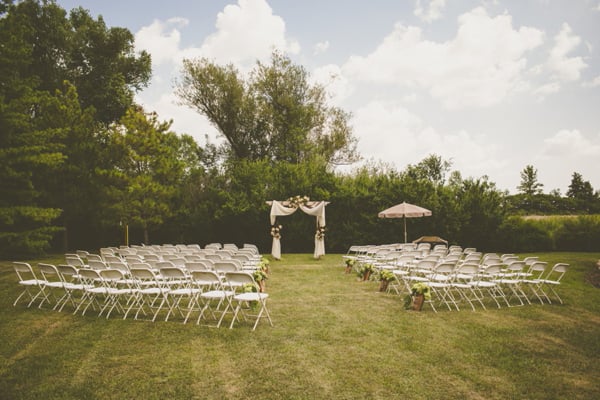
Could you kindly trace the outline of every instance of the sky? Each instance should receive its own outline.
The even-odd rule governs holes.
[[[312,81],[326,87],[329,104],[348,111],[363,163],[381,162],[401,170],[433,153],[452,163],[452,170],[459,170],[464,178],[486,176],[500,188],[516,194],[524,167],[533,165],[545,193],[558,188],[565,195],[574,172],[581,174],[596,190],[600,190],[600,0],[191,0],[57,0],[66,11],[81,5],[95,17],[101,15],[108,26],[126,27],[135,35],[136,49],[150,52],[154,64],[152,81],[135,99],[149,111],[156,111],[162,120],[173,120],[172,131],[191,135],[202,145],[207,134],[212,142],[223,140],[204,116],[178,103],[173,87],[181,75],[182,60],[206,57],[220,64],[233,64],[242,72],[249,72],[259,60],[268,62],[273,49],[279,49],[309,72]]]

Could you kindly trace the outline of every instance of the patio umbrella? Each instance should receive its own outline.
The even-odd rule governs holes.
[[[394,206],[382,211],[378,213],[378,217],[383,218],[403,218],[404,222],[404,243],[407,243],[406,218],[415,218],[420,217],[431,216],[432,212],[429,210],[409,203],[404,202]]]

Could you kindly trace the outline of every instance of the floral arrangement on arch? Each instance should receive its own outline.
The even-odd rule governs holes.
[[[282,225],[273,225],[270,232],[271,236],[277,239],[279,239],[281,238],[281,234],[280,232],[282,228]]]
[[[297,208],[301,205],[306,205],[310,200],[311,199],[307,196],[301,196],[297,195],[291,197],[287,199],[288,204],[289,202],[289,207]]]
[[[316,232],[315,237],[320,240],[324,239],[326,227],[324,226],[318,226]]]

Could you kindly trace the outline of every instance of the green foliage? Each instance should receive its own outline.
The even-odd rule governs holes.
[[[555,237],[556,249],[561,251],[568,249],[571,251],[597,251],[600,241],[600,216],[580,216],[576,218],[572,218],[564,219],[562,227],[557,230]]]
[[[126,224],[141,227],[144,231],[144,242],[149,243],[148,228],[162,224],[172,213],[170,205],[177,193],[177,186],[181,181],[185,168],[185,163],[180,157],[180,140],[177,135],[169,131],[170,123],[159,122],[155,113],[145,114],[141,109],[130,109],[121,121],[121,125],[112,126],[111,138],[114,152],[118,155],[116,159],[116,170],[112,173],[118,184],[110,188],[109,196],[113,199],[114,218]]]
[[[524,194],[530,196],[542,193],[543,184],[539,183],[537,179],[537,170],[531,165],[527,165],[521,173],[521,182],[517,188],[519,192]]]
[[[542,227],[537,221],[524,219],[520,217],[507,217],[498,230],[498,238],[497,247],[498,251],[509,252],[552,251],[554,248],[552,236],[550,231]]]
[[[50,241],[55,233],[59,232],[60,228],[52,226],[52,222],[60,215],[61,210],[57,209],[43,208],[31,206],[16,206],[12,207],[0,207],[0,256],[8,258],[21,258],[33,255],[40,255],[50,248]]]
[[[356,142],[348,122],[349,114],[337,108],[326,106],[324,89],[320,86],[310,84],[308,74],[304,68],[293,64],[289,58],[274,51],[270,64],[258,63],[246,82],[232,65],[220,66],[207,59],[185,60],[182,77],[177,86],[176,92],[182,103],[204,114],[227,140],[225,151],[228,159],[239,160],[266,160],[296,164],[308,162],[320,158],[329,164],[349,163],[357,160]]]

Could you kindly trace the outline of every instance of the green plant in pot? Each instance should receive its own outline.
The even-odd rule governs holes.
[[[258,269],[253,272],[253,275],[254,279],[259,286],[259,290],[260,292],[264,292],[265,291],[265,287],[266,281],[268,277],[267,273],[262,269]]]
[[[431,289],[429,285],[425,282],[418,282],[413,284],[411,288],[411,295],[405,299],[405,307],[414,309],[412,310],[421,311],[423,304],[423,302],[427,300],[431,300]]]
[[[386,291],[389,285],[389,282],[395,280],[395,276],[393,272],[391,270],[385,269],[381,269],[383,270],[380,270],[378,275],[379,275],[380,284],[379,291],[384,292]]]
[[[345,262],[345,273],[347,273],[347,274],[351,272],[356,262],[356,260],[354,259],[346,259]]]
[[[374,265],[369,263],[366,263],[359,266],[357,275],[364,281],[369,280],[370,276],[376,271],[376,269]]]

